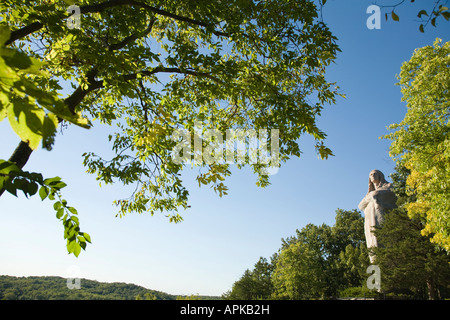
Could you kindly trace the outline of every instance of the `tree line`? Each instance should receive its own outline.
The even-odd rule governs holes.
[[[367,269],[370,264],[364,233],[364,219],[358,210],[336,210],[335,222],[334,226],[309,224],[297,231],[295,235],[282,240],[281,248],[268,259],[261,256],[253,268],[245,270],[242,276],[233,284],[231,289],[222,295],[223,299],[253,300],[262,299],[302,300],[319,299],[330,299],[368,297],[380,299],[388,298],[415,299],[450,299],[450,257],[444,249],[430,242],[430,235],[424,237],[421,233],[425,222],[418,218],[410,219],[403,204],[415,200],[406,194],[406,181],[410,171],[402,167],[397,167],[396,172],[391,175],[395,192],[398,198],[398,208],[389,212],[383,225],[375,231],[382,246],[375,250],[375,265],[380,266],[381,290],[369,289],[367,282],[371,274],[367,273]]]
[[[122,283],[108,283],[85,279],[80,279],[80,289],[69,289],[67,285],[67,279],[55,276],[41,276],[17,277],[2,275],[0,278],[0,300],[136,300],[143,299],[166,300],[175,300],[176,296],[162,292],[148,289],[134,284]]]
[[[55,276],[40,276],[18,277],[4,275],[0,275],[0,300],[217,300],[221,298],[217,296],[208,296],[196,294],[188,295],[174,295],[159,291],[148,289],[134,284],[117,282],[109,283],[85,279],[80,279],[80,285],[79,289],[73,288],[71,290],[67,284],[68,279]]]

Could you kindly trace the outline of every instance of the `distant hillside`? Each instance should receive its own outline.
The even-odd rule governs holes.
[[[67,279],[61,277],[51,276],[34,276],[26,277],[0,276],[0,300],[136,300],[138,297],[142,299],[174,300],[178,297],[162,292],[148,289],[134,284],[118,283],[107,283],[84,279],[80,279],[81,289],[69,289],[67,286]]]

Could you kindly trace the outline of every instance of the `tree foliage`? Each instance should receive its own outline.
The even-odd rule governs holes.
[[[324,263],[323,258],[319,252],[315,251],[305,243],[299,241],[290,245],[280,253],[274,273],[274,285],[275,289],[274,296],[277,299],[287,299],[294,300],[305,299],[324,298],[324,294],[327,288],[327,284],[323,276]]]
[[[82,118],[79,113],[70,113],[59,98],[55,95],[41,87],[39,81],[49,75],[42,68],[45,63],[14,48],[6,48],[5,43],[10,39],[11,33],[8,26],[0,25],[0,121],[7,118],[12,129],[23,140],[19,146],[26,146],[31,150],[35,150],[42,143],[43,148],[51,151],[59,118],[82,127],[89,127],[87,120]],[[37,192],[43,201],[47,197],[51,200],[55,200],[54,207],[57,212],[56,217],[61,220],[64,228],[64,239],[67,239],[67,248],[68,252],[78,256],[81,250],[86,248],[86,244],[91,242],[89,234],[80,231],[76,208],[67,205],[67,201],[62,198],[61,191],[66,185],[59,177],[44,179],[41,173],[23,171],[22,168],[28,157],[23,155],[18,148],[9,161],[0,160],[0,196],[5,190],[17,197],[17,191],[22,191],[26,197],[35,195]]]
[[[338,296],[339,291],[347,287],[359,286],[363,283],[365,269],[368,264],[368,258],[364,235],[364,221],[357,209],[349,211],[337,209],[335,225],[331,227],[325,224],[318,226],[309,224],[297,232],[296,236],[284,240],[275,266],[273,279],[275,290],[274,297],[281,299],[326,299]]]
[[[450,285],[450,267],[449,269],[450,258],[443,249],[438,248],[430,242],[428,237],[421,236],[420,230],[424,227],[418,218],[410,219],[404,209],[396,209],[387,215],[383,227],[376,231],[377,238],[383,243],[383,247],[376,250],[376,259],[375,264],[380,265],[381,275],[381,282],[382,290],[386,293],[402,294],[411,298],[428,299],[437,299],[448,297]]]
[[[391,175],[394,190],[398,198],[398,208],[388,213],[382,226],[376,229],[376,235],[382,245],[373,252],[376,258],[374,264],[380,267],[381,283],[381,291],[368,287],[367,282],[370,275],[366,272],[370,263],[364,235],[364,219],[357,210],[346,211],[340,209],[336,211],[336,223],[331,227],[325,224],[319,226],[310,224],[297,231],[296,235],[282,240],[282,244],[278,252],[274,254],[270,262],[261,257],[252,270],[247,269],[244,273],[222,297],[223,299],[240,300],[274,299],[289,300],[298,300],[348,298],[403,299],[447,299],[450,295],[450,257],[445,251],[429,241],[429,237],[420,234],[424,223],[418,218],[408,218],[404,204],[414,201],[414,197],[407,195],[407,179],[410,171],[397,165],[395,173]]]
[[[35,195],[37,192],[42,200],[47,198],[55,202],[53,207],[56,212],[56,218],[60,220],[64,228],[64,238],[67,242],[67,248],[68,252],[77,256],[81,253],[81,249],[85,250],[87,243],[91,243],[91,238],[89,234],[80,230],[80,224],[77,216],[78,212],[74,207],[68,205],[67,201],[62,196],[61,190],[67,185],[58,177],[44,179],[41,173],[27,172],[20,169],[15,163],[8,161],[0,160],[0,189],[4,189],[16,196],[18,189],[22,191],[26,197]]]
[[[241,278],[233,284],[232,289],[222,296],[226,299],[241,299],[245,300],[264,299],[327,299],[339,296],[339,292],[350,287],[361,287],[366,277],[365,271],[369,263],[368,255],[364,238],[363,218],[357,210],[348,211],[339,209],[336,213],[336,220],[335,225],[331,227],[325,224],[318,226],[309,224],[297,232],[296,236],[292,236],[282,240],[281,248],[272,257],[270,263],[262,257],[252,270],[246,270]]]
[[[405,207],[417,200],[416,196],[409,192],[410,188],[407,183],[410,173],[407,168],[397,165],[391,177],[398,207],[386,214],[384,223],[374,231],[382,246],[372,250],[375,257],[374,264],[380,267],[381,283],[381,291],[368,287],[369,274],[367,272],[370,261],[364,233],[364,219],[358,210],[337,210],[334,226],[309,224],[297,231],[295,235],[282,240],[281,248],[272,256],[270,264],[262,257],[253,270],[246,270],[242,277],[234,283],[232,289],[223,295],[223,299],[237,299],[250,300],[266,297],[273,299],[299,299],[303,300],[316,299],[371,297],[378,299],[388,298],[401,299],[447,299],[450,295],[450,257],[445,250],[431,243],[428,236],[423,236],[421,232],[425,223],[425,217],[409,218]],[[264,272],[264,282],[257,276],[258,264]]]
[[[252,300],[267,299],[271,298],[273,291],[272,275],[273,271],[273,262],[269,262],[266,258],[261,257],[254,266],[253,270],[246,269],[241,277],[241,278],[234,283],[231,290],[223,294],[222,298],[230,300]]]
[[[281,162],[300,154],[299,139],[304,134],[311,134],[316,141],[316,150],[322,159],[333,154],[324,144],[326,134],[317,127],[316,119],[327,104],[332,104],[340,93],[338,87],[325,79],[325,70],[334,60],[339,49],[335,37],[320,19],[314,2],[309,0],[258,1],[244,0],[204,2],[193,1],[127,0],[83,0],[77,2],[80,15],[74,18],[67,10],[69,1],[35,0],[6,0],[1,2],[0,120],[6,119],[22,141],[9,160],[22,169],[32,151],[41,145],[49,151],[57,139],[56,128],[62,124],[69,123],[87,128],[93,125],[117,126],[117,131],[108,137],[114,156],[104,159],[96,149],[84,152],[84,163],[89,173],[96,174],[99,181],[105,184],[118,182],[136,187],[131,196],[115,200],[120,216],[132,212],[166,212],[171,222],[183,220],[178,210],[188,208],[188,192],[181,178],[182,170],[194,164],[202,169],[197,178],[200,185],[210,185],[221,195],[226,193],[225,178],[230,175],[230,163],[210,163],[203,158],[193,163],[178,163],[172,158],[177,141],[173,137],[175,130],[185,130],[191,135],[199,135],[212,128],[225,138],[227,130],[279,130],[279,152]],[[258,178],[257,185],[266,186],[269,182],[265,164],[251,162],[247,156],[243,165],[251,165]],[[73,21],[80,18],[78,27]],[[203,140],[203,149],[209,145]]]
[[[398,198],[398,208],[393,210],[388,214],[382,226],[375,231],[377,237],[383,246],[375,250],[376,259],[375,264],[379,265],[381,270],[381,285],[383,292],[388,294],[403,295],[410,298],[429,299],[442,299],[448,297],[450,293],[450,256],[441,248],[431,243],[428,236],[424,236],[420,233],[424,226],[423,217],[409,218],[405,209],[405,205],[414,202],[414,197],[407,196],[407,180],[410,173],[405,167],[396,166],[396,171],[392,176],[393,186]]]
[[[122,283],[106,283],[85,279],[80,279],[80,289],[69,289],[67,286],[67,279],[59,277],[45,276],[15,277],[2,275],[0,278],[0,300],[136,300],[137,297],[147,299],[168,300],[175,300],[175,296],[163,292],[147,289],[143,287],[132,284]]]
[[[407,194],[416,196],[416,200],[405,205],[410,218],[422,217],[427,221],[422,231],[422,235],[432,235],[431,241],[450,251],[450,142],[449,138],[450,130],[449,120],[450,112],[450,42],[443,43],[438,38],[432,46],[426,46],[416,50],[410,60],[402,65],[399,77],[399,83],[403,96],[402,100],[407,102],[407,112],[404,119],[398,124],[394,124],[389,127],[393,132],[384,137],[391,140],[390,155],[401,165],[410,171],[407,181]]]

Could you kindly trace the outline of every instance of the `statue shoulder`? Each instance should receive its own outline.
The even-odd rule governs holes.
[[[393,186],[392,183],[386,183],[384,184],[378,188],[376,189],[379,190],[391,190]]]

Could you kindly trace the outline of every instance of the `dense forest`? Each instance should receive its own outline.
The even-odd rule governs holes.
[[[67,285],[67,278],[52,276],[41,276],[19,277],[1,275],[0,278],[0,299],[5,300],[135,300],[140,298],[144,299],[147,298],[162,300],[175,300],[177,297],[166,293],[147,289],[143,287],[132,284],[122,283],[107,283],[84,279],[80,279],[80,289],[69,289]]]
[[[80,289],[69,289],[67,285],[67,279],[55,276],[41,276],[19,277],[0,275],[0,300],[174,300],[197,299],[218,299],[218,297],[200,296],[177,296],[158,291],[148,289],[134,284],[124,283],[108,283],[85,279],[80,279]]]
[[[428,299],[433,300],[450,298],[450,255],[443,249],[430,241],[432,235],[424,236],[421,232],[425,223],[423,219],[408,217],[404,204],[416,201],[407,191],[406,182],[410,172],[403,167],[397,167],[395,172],[391,176],[398,207],[388,213],[382,226],[374,232],[382,245],[374,251],[376,257],[374,264],[380,269],[380,289],[367,285],[372,275],[368,270],[370,263],[364,232],[364,218],[358,210],[337,210],[334,226],[309,224],[297,231],[295,235],[282,240],[281,248],[268,260],[262,256],[255,264],[252,270],[246,269],[242,275],[222,297],[229,300],[240,299],[248,300],[267,299],[296,300],[365,298],[378,299]]]

